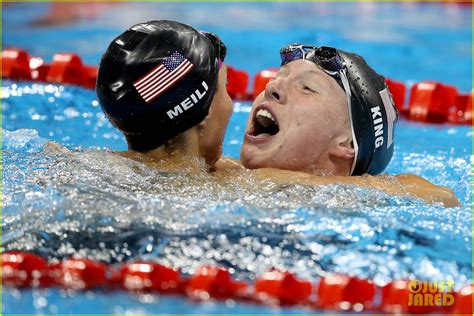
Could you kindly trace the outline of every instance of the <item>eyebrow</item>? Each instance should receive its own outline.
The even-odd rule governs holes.
[[[316,77],[323,79],[319,81],[316,83],[320,83],[324,85],[325,85],[326,89],[330,87],[330,84],[327,79],[322,75],[324,74],[318,71],[314,70],[309,69],[311,70],[307,70],[300,74],[303,78],[307,78],[308,77],[312,79],[315,78],[312,76],[318,76]]]
[[[304,70],[306,71],[302,72],[302,75],[307,76],[309,74],[315,75],[319,77],[322,75],[321,73],[315,70],[310,69],[308,70]]]
[[[281,66],[277,74],[277,75],[281,73],[285,74],[283,75],[288,75],[290,71],[289,72],[288,65],[289,64],[284,64],[286,65]]]
[[[309,78],[313,79],[315,75],[316,76],[320,78],[322,78],[322,83],[325,87],[326,88],[330,88],[330,84],[327,79],[329,78],[324,78],[322,71],[323,70],[319,71],[313,69],[309,69],[304,71],[299,75],[304,78]],[[289,66],[290,65],[286,64],[282,66],[281,66],[277,75],[282,74],[280,75],[288,76],[290,73]]]

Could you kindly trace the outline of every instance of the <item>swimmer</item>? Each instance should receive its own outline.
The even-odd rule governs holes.
[[[398,118],[398,113],[386,84],[384,77],[376,73],[361,56],[330,47],[319,47],[294,44],[281,49],[280,53],[282,62],[277,76],[268,83],[264,91],[255,99],[246,129],[241,154],[242,165],[250,169],[262,169],[258,172],[260,176],[281,182],[314,183],[345,183],[368,187],[378,188],[388,193],[399,195],[413,194],[428,202],[441,202],[446,206],[454,206],[460,204],[450,188],[436,186],[421,178],[413,175],[385,176],[373,177],[385,169],[392,158],[394,146],[395,128]],[[294,172],[283,172],[288,169]]]
[[[241,153],[242,163],[249,168],[272,167],[321,175],[348,175],[378,174],[383,171],[390,161],[393,153],[394,143],[394,131],[398,115],[383,77],[374,72],[360,56],[327,47],[317,47],[298,45],[289,45],[281,50],[282,65],[276,77],[268,83],[265,90],[256,98],[246,131]]]
[[[223,63],[226,53],[226,47],[215,34],[199,31],[187,25],[172,21],[151,21],[133,26],[112,41],[101,59],[96,89],[101,108],[112,124],[124,134],[129,150],[120,154],[126,157],[158,165],[162,168],[170,170],[201,170],[212,171],[221,154],[224,135],[232,110],[232,102],[226,90],[226,67]]]

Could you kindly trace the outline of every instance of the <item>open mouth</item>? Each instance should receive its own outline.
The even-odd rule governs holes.
[[[278,123],[276,119],[271,112],[265,109],[259,109],[256,113],[252,123],[252,127],[248,133],[252,136],[273,136],[279,132],[279,128]]]

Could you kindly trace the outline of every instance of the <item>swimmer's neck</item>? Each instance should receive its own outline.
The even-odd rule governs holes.
[[[198,159],[202,159],[199,154],[199,150],[196,151],[189,148],[176,147],[170,146],[167,144],[161,146],[158,148],[145,152],[139,153],[144,157],[146,157],[155,160],[161,160],[182,161],[186,161],[187,159],[191,159],[190,162]]]
[[[151,158],[161,158],[188,157],[199,157],[200,152],[199,143],[199,136],[198,132],[196,128],[192,128],[176,136],[159,147],[155,149],[148,151],[143,154]]]
[[[132,159],[141,160],[145,159],[159,164],[166,168],[176,169],[181,168],[201,170],[210,168],[206,165],[205,160],[201,155],[199,143],[199,135],[197,129],[191,128],[191,129],[182,133],[159,147],[149,151],[143,152],[137,152],[129,149],[128,151],[121,153],[122,155]]]

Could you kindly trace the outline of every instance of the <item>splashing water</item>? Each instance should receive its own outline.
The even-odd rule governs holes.
[[[110,151],[96,150],[68,150],[47,142],[31,130],[19,130],[14,132],[4,131],[4,209],[3,213],[4,249],[30,250],[53,259],[71,256],[81,256],[112,263],[140,259],[157,261],[190,273],[203,264],[217,264],[229,268],[238,278],[249,279],[273,267],[292,271],[305,278],[314,278],[332,271],[372,278],[381,283],[403,277],[453,279],[460,285],[470,278],[470,260],[459,245],[466,245],[470,230],[457,224],[463,213],[461,208],[445,209],[439,206],[429,206],[415,199],[394,197],[378,191],[338,185],[311,187],[296,185],[281,186],[268,181],[260,182],[245,173],[222,179],[209,174],[172,173],[149,167],[143,163],[124,158]]]

